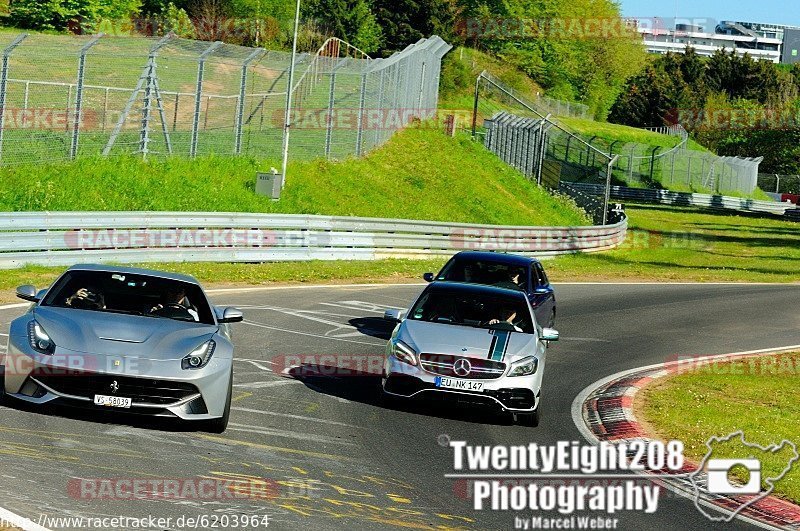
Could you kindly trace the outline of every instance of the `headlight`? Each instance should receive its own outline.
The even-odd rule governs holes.
[[[182,360],[182,369],[199,369],[205,367],[209,362],[213,354],[216,345],[214,341],[210,340],[199,347],[190,353],[184,358]]]
[[[417,352],[401,340],[392,341],[392,355],[401,362],[406,363],[413,366],[417,366]]]
[[[33,320],[28,323],[28,331],[29,343],[32,349],[42,354],[46,354],[50,355],[54,354],[56,345],[53,341],[37,321]]]
[[[538,369],[539,360],[535,357],[529,357],[513,364],[508,377],[514,377],[529,376],[535,374]]]

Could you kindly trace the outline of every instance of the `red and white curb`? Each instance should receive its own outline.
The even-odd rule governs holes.
[[[653,439],[645,430],[633,413],[632,406],[636,393],[655,380],[676,374],[681,361],[673,361],[617,373],[592,384],[582,391],[574,400],[572,406],[573,421],[586,440],[594,444],[602,441],[619,442]],[[727,516],[734,517],[765,529],[800,530],[800,506],[774,496],[767,496],[737,511],[751,500],[753,496],[722,496],[703,492],[696,501],[703,506]],[[681,471],[659,471],[658,483],[678,495],[694,500],[696,493],[694,486],[687,475],[698,470],[699,465],[687,462]],[[746,358],[800,350],[800,345],[776,349],[767,349],[700,358],[701,362],[742,360]],[[705,473],[698,474],[699,481],[705,484]],[[671,473],[678,477],[665,479],[663,475]]]

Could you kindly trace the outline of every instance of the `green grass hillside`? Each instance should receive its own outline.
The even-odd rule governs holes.
[[[278,164],[247,158],[216,157],[143,161],[138,157],[81,159],[75,162],[38,166],[17,166],[0,169],[0,211],[83,210],[126,211],[130,210],[263,212],[361,216],[522,225],[579,225],[588,223],[585,216],[570,200],[551,196],[467,137],[449,138],[437,130],[423,127],[400,132],[386,145],[360,160],[350,159],[340,162],[314,161],[291,164],[282,199],[277,203],[255,194],[255,174]]]

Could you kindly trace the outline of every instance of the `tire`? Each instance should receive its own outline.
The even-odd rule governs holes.
[[[231,371],[228,387],[228,389],[223,416],[206,422],[203,430],[211,433],[220,434],[224,432],[227,428],[229,421],[232,398],[233,371]]]
[[[540,420],[540,410],[537,408],[533,413],[521,414],[517,414],[515,415],[517,423],[522,426],[531,427],[538,427]]]

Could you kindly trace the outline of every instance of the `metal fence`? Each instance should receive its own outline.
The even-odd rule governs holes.
[[[759,174],[758,179],[758,187],[767,192],[772,192],[776,194],[800,194],[800,175],[763,174]]]
[[[28,212],[24,213],[0,213],[0,270],[32,264],[59,266],[73,264],[77,261],[124,263],[169,262],[249,262],[317,260],[375,260],[385,258],[432,258],[445,257],[462,250],[477,250],[511,252],[541,257],[608,250],[623,244],[627,233],[627,221],[624,217],[614,225],[575,227],[515,227],[384,219],[298,215],[162,212]]]
[[[650,129],[650,131],[677,138],[673,147],[655,146],[639,143],[606,140],[597,136],[589,137],[571,127],[534,101],[528,100],[486,72],[477,78],[473,114],[473,135],[482,137],[486,132],[482,125],[490,122],[501,113],[508,113],[519,118],[546,119],[552,124],[548,131],[545,153],[545,169],[550,168],[552,174],[560,172],[565,181],[605,183],[608,177],[606,169],[613,159],[617,159],[612,168],[612,184],[648,188],[668,188],[672,190],[690,192],[752,194],[756,188],[759,163],[762,159],[747,159],[735,157],[720,157],[708,152],[687,149],[688,133],[680,126]],[[526,136],[515,137],[514,142],[526,142]],[[555,186],[545,180],[544,184],[558,189],[557,180]]]
[[[667,190],[645,189],[616,186],[611,186],[610,195],[612,199],[638,202],[663,204],[675,206],[690,206],[724,210],[734,210],[740,212],[772,214],[782,216],[797,208],[795,204],[770,201],[764,201],[734,197],[693,193],[680,193]],[[571,183],[561,182],[562,190],[571,193],[575,191],[591,196],[600,197],[605,193],[605,186],[587,183]]]
[[[619,162],[615,169],[614,176],[615,182],[631,187],[662,188],[684,192],[753,194],[757,185],[758,168],[763,158],[721,157],[709,152],[687,149],[688,137],[678,134],[674,134],[682,140],[673,147],[654,146],[640,143],[613,142],[595,137],[587,140],[590,144],[606,154],[619,155]],[[573,153],[564,153],[568,157]]]
[[[163,39],[131,37],[41,35],[22,34],[0,43],[3,64],[0,73],[0,164],[42,163],[94,155],[141,154],[145,156],[243,154],[279,161],[284,134],[290,53],[169,37]],[[358,155],[387,140],[392,133],[414,118],[426,118],[436,108],[441,57],[450,49],[440,38],[424,39],[387,59],[372,59],[338,39],[331,39],[315,54],[299,54],[296,58],[297,81],[294,87],[292,158]],[[388,120],[399,115],[404,121]]]

